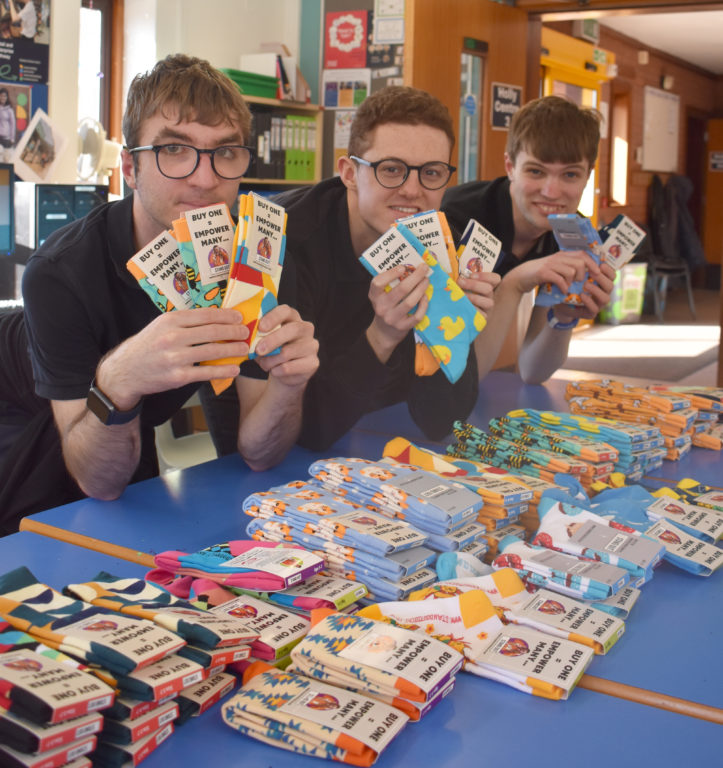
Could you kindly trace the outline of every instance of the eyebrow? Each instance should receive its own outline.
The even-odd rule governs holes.
[[[166,126],[157,133],[154,139],[151,143],[154,145],[164,141],[172,140],[181,143],[192,145],[192,141],[190,137],[182,131]],[[220,138],[216,143],[216,147],[232,144],[243,144],[241,133],[236,131]]]

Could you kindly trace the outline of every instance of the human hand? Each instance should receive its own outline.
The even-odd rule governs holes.
[[[287,305],[279,305],[263,316],[259,322],[258,330],[263,336],[256,345],[257,361],[261,368],[278,382],[288,387],[304,387],[319,367],[318,351],[319,345],[314,335],[314,327],[312,323],[302,320],[297,310]],[[278,348],[278,354],[269,354]]]
[[[426,294],[430,284],[427,276],[429,268],[426,264],[419,266],[411,272],[403,264],[375,276],[370,283],[369,298],[375,313],[372,323],[367,330],[367,337],[378,358],[385,362],[393,350],[417,323],[425,316],[429,300]],[[394,285],[387,292],[386,287]]]
[[[235,310],[211,307],[188,310],[178,310],[160,315],[140,331],[109,352],[101,361],[96,372],[97,384],[120,410],[129,410],[144,396],[177,388],[193,382],[238,376],[240,366],[232,364],[209,365],[199,366],[198,363],[229,357],[245,357],[248,353],[248,329],[242,322],[242,315]]]
[[[487,318],[494,306],[494,290],[499,285],[501,278],[497,273],[491,272],[479,272],[470,277],[465,277],[460,274],[457,282],[459,286],[473,305]]]
[[[521,294],[527,293],[540,285],[550,283],[558,287],[563,294],[567,294],[573,282],[585,280],[587,275],[595,281],[600,274],[600,267],[594,259],[587,253],[583,251],[559,251],[553,254],[524,262],[509,272],[503,280],[507,283],[512,282]]]

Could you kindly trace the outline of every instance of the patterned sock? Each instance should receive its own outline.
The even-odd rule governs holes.
[[[186,643],[180,637],[145,620],[126,617],[67,597],[36,580],[27,568],[21,567],[0,577],[0,615],[13,626],[27,632],[50,646],[84,660],[123,674],[147,665],[181,648]]]
[[[323,559],[292,545],[279,544],[246,540],[234,540],[203,549],[193,554],[177,551],[167,551],[154,556],[157,567],[178,574],[210,579],[226,586],[235,586],[261,590],[278,590],[310,577],[323,568]]]
[[[255,635],[241,622],[230,617],[221,618],[200,610],[187,601],[180,600],[168,592],[140,579],[122,579],[101,571],[91,582],[66,585],[64,592],[94,605],[147,619],[178,634],[190,643],[203,649],[242,644],[254,639]]]
[[[244,686],[223,706],[223,718],[228,725],[263,742],[292,751],[361,766],[370,766],[408,720],[405,714],[386,704],[288,672],[284,672],[259,664],[249,668],[244,676]],[[359,712],[359,717],[339,717],[337,710],[351,714]]]

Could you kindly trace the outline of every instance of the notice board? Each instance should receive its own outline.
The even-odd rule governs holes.
[[[642,169],[646,171],[665,172],[678,172],[679,129],[680,99],[678,95],[646,85],[644,96],[644,123],[642,157]]]

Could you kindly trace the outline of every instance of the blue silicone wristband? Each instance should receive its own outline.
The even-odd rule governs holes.
[[[567,322],[563,322],[557,319],[555,315],[552,307],[549,307],[547,314],[547,322],[550,327],[556,330],[569,330],[577,326],[578,322],[578,318]]]

